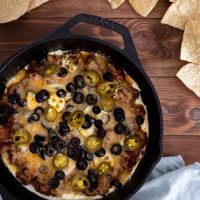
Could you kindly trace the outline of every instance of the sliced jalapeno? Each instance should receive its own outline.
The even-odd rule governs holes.
[[[84,191],[90,188],[90,183],[88,179],[85,175],[75,175],[72,180],[72,186],[73,186],[75,190],[82,191]]]
[[[109,162],[101,162],[98,166],[97,171],[98,171],[100,175],[107,175],[111,173],[113,168],[111,166]]]
[[[126,138],[125,138],[124,142],[124,146],[125,150],[130,151],[134,151],[140,148],[141,144],[139,138],[136,136],[132,135],[130,136]]]
[[[57,153],[53,159],[53,164],[56,169],[63,169],[68,166],[69,160],[67,155],[63,153]]]
[[[25,129],[21,128],[19,129],[14,133],[13,138],[13,142],[18,145],[23,144],[25,144],[29,142],[31,138],[31,134]]]
[[[100,105],[102,109],[103,110],[107,112],[111,112],[115,109],[116,105],[115,100],[112,98],[102,98],[100,102]]]
[[[113,82],[107,81],[109,82],[104,82],[100,84],[97,88],[97,92],[100,96],[105,97],[112,97],[115,93],[117,88],[117,84]]]
[[[81,127],[83,123],[85,118],[84,114],[81,110],[77,110],[75,111],[69,115],[69,119],[68,121],[69,125],[76,128],[80,128]]]
[[[84,80],[87,85],[91,87],[95,87],[97,83],[101,82],[100,81],[100,76],[97,72],[93,71],[87,71],[84,75]]]
[[[87,139],[86,137],[85,143],[84,145],[86,149],[90,152],[94,152],[100,150],[102,146],[102,142],[103,144],[102,140],[95,135],[93,135],[89,136]]]
[[[50,106],[46,108],[48,109],[45,110],[45,117],[47,121],[51,122],[55,121],[58,115],[58,113],[55,108],[54,108]]]
[[[59,69],[59,66],[56,64],[49,64],[45,66],[42,70],[42,75],[46,77],[50,77],[58,73]]]

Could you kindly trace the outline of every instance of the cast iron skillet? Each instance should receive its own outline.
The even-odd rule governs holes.
[[[128,199],[136,193],[140,187],[144,184],[153,168],[160,158],[162,150],[162,133],[163,131],[162,116],[160,105],[156,92],[151,82],[142,67],[138,58],[134,44],[127,28],[115,22],[100,17],[84,14],[80,14],[70,20],[57,30],[46,37],[25,47],[16,53],[1,66],[0,75],[0,80],[4,82],[18,71],[22,67],[29,63],[31,60],[35,59],[39,61],[50,51],[60,49],[66,50],[80,49],[94,52],[99,51],[110,56],[113,61],[117,63],[118,66],[123,67],[126,72],[138,83],[141,90],[141,95],[144,102],[147,107],[149,119],[149,139],[145,154],[138,166],[130,181],[121,189],[112,193],[102,199],[119,200]],[[93,37],[87,36],[74,35],[70,33],[70,29],[81,22],[97,25],[111,30],[120,34],[124,40],[125,46],[123,50],[111,44]],[[19,200],[41,200],[43,199],[24,188],[11,174],[5,166],[0,157],[0,183],[12,194]]]

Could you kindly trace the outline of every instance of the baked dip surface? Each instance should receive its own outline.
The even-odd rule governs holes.
[[[0,103],[0,147],[3,160],[11,172],[29,189],[46,198],[59,199],[94,199],[105,195],[121,187],[127,182],[134,172],[135,168],[143,156],[148,138],[148,113],[140,95],[140,89],[135,81],[122,70],[116,69],[110,60],[102,54],[83,51],[59,51],[49,52],[47,57],[40,63],[33,61],[9,80]]]

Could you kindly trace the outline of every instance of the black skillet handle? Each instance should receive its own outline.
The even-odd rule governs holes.
[[[72,35],[70,32],[71,29],[79,23],[83,22],[89,24],[100,26],[115,32],[121,35],[124,41],[125,46],[124,49],[122,49],[118,48],[119,51],[124,54],[131,59],[134,60],[136,65],[140,65],[140,64],[134,44],[129,31],[126,27],[116,22],[109,20],[105,18],[100,17],[86,14],[79,14],[74,17],[67,22],[61,27],[54,32],[50,34],[45,38],[50,39],[61,37],[65,37],[67,35]]]

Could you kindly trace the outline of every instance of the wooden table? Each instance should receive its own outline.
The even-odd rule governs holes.
[[[188,164],[196,161],[200,161],[200,100],[181,83],[176,77],[176,72],[186,63],[179,60],[180,49],[183,32],[168,26],[160,24],[160,20],[163,15],[170,4],[167,0],[160,0],[157,6],[147,18],[143,18],[134,12],[128,3],[123,4],[118,10],[112,10],[106,0],[51,0],[51,1],[36,9],[14,22],[2,25],[0,25],[0,64],[4,61],[16,51],[22,47],[44,36],[58,27],[74,15],[81,13],[93,14],[109,18],[121,23],[128,27],[131,33],[143,66],[153,82],[158,93],[162,106],[164,118],[164,155],[174,155],[181,154]],[[90,28],[90,31],[81,25],[75,30],[82,33],[92,34],[108,40],[117,44],[121,44],[118,36],[112,34],[96,27]]]

